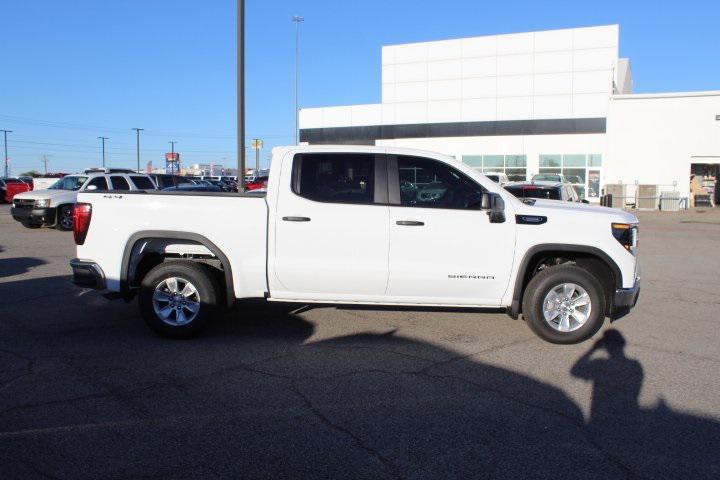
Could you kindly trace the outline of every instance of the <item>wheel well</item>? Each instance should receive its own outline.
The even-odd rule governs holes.
[[[229,264],[226,257],[211,244],[207,245],[202,241],[178,238],[160,238],[147,237],[134,239],[129,242],[123,259],[121,288],[128,297],[138,288],[147,274],[158,265],[171,260],[182,260],[205,265],[209,272],[214,276],[221,287],[219,292],[220,300],[230,304],[234,299],[234,294]]]
[[[62,203],[56,206],[55,213],[56,214],[55,223],[57,224],[59,220],[62,209],[67,206],[72,206],[75,204],[71,203]]]
[[[543,269],[558,265],[570,263],[586,270],[600,282],[603,288],[605,295],[607,311],[611,311],[613,294],[619,280],[615,271],[607,261],[594,253],[580,251],[548,250],[532,254],[525,264],[525,268],[518,273],[522,275],[521,282],[516,287],[510,314],[515,318],[522,312],[522,300],[526,288],[531,279]]]

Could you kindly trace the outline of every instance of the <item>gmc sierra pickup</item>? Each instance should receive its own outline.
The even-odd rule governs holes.
[[[152,329],[167,336],[189,336],[205,326],[216,308],[232,305],[236,299],[257,298],[283,302],[505,308],[513,319],[521,314],[535,334],[553,343],[579,343],[596,333],[607,317],[616,318],[634,306],[640,289],[637,261],[638,221],[634,215],[610,208],[548,200],[520,200],[472,168],[444,155],[408,149],[353,146],[305,146],[274,148],[266,194],[144,191],[80,191],[74,211],[74,232],[78,257],[70,262],[76,285],[110,291],[107,295],[129,299],[137,295],[141,314]]]

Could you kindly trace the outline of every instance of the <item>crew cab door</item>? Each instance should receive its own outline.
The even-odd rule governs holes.
[[[278,186],[278,194],[270,250],[273,260],[269,268],[271,293],[273,299],[285,299],[327,301],[380,301],[386,291],[388,274],[389,208],[387,204],[387,189],[385,156],[368,153],[313,153],[298,153],[284,159]]]
[[[430,158],[400,155],[388,155],[389,170],[388,181],[390,202],[395,205],[390,207],[390,243],[388,296],[397,302],[439,304],[499,305],[508,285],[513,263],[515,240],[515,218],[506,211],[503,223],[491,223],[488,211],[480,209],[484,188],[474,180],[449,164]]]

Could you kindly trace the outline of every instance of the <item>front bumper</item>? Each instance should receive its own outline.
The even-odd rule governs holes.
[[[104,290],[106,286],[104,273],[100,267],[94,262],[77,259],[71,259],[70,264],[73,273],[72,282],[78,286],[100,290]]]
[[[56,220],[56,207],[36,208],[26,208],[11,207],[11,216],[17,221],[22,222],[39,223],[53,225]]]
[[[632,288],[624,289],[616,289],[614,294],[612,314],[611,318],[614,320],[620,318],[628,313],[637,303],[640,291],[640,286],[639,279],[636,279]]]

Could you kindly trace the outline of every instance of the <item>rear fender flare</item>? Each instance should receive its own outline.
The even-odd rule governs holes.
[[[159,231],[149,230],[145,231],[137,232],[130,237],[126,243],[122,258],[120,280],[120,293],[126,296],[130,293],[128,276],[131,258],[136,244],[142,240],[147,239],[161,239],[184,240],[196,242],[206,247],[222,264],[225,282],[226,298],[228,306],[232,306],[235,300],[234,284],[230,261],[224,253],[215,244],[205,237],[199,234],[190,232],[170,231]]]

